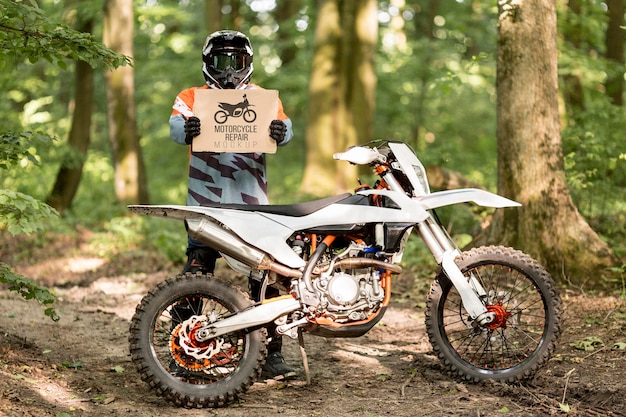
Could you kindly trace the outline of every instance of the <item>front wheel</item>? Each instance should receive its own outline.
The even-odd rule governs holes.
[[[478,280],[485,291],[485,295],[481,297],[488,311],[494,313],[495,320],[483,327],[471,321],[459,294],[442,271],[432,286],[427,300],[426,313],[426,329],[434,351],[448,370],[464,379],[476,382],[488,379],[510,382],[514,382],[529,378],[548,360],[555,349],[561,328],[561,302],[555,285],[549,274],[531,257],[515,249],[496,246],[473,248],[457,258],[456,263],[466,277],[472,276]]]
[[[195,336],[204,321],[217,321],[231,314],[246,308],[252,304],[248,296],[236,288],[209,275],[197,275],[185,274],[162,282],[148,293],[139,304],[131,321],[129,341],[132,360],[136,365],[142,379],[150,385],[161,396],[179,406],[198,408],[223,406],[235,400],[252,385],[260,373],[266,354],[266,332],[264,328],[253,330],[240,330],[206,341],[198,341]]]
[[[255,121],[257,116],[255,111],[254,111],[250,109],[246,109],[244,113],[243,114],[243,118],[246,122],[251,123]]]

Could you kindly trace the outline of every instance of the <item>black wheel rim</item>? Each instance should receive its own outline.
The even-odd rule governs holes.
[[[534,356],[543,343],[547,324],[548,311],[541,292],[532,279],[522,272],[504,265],[492,264],[478,265],[465,273],[468,277],[470,272],[480,281],[487,294],[485,298],[488,310],[496,312],[496,321],[489,326],[479,327],[470,323],[459,294],[453,286],[449,285],[439,309],[440,315],[441,334],[448,340],[449,345],[461,360],[486,373],[496,373],[520,366]]]
[[[237,369],[239,364],[243,359],[246,347],[248,343],[247,334],[243,331],[233,332],[206,342],[198,342],[193,336],[194,328],[184,337],[187,346],[196,349],[196,355],[205,356],[201,359],[186,353],[182,346],[180,327],[193,316],[206,316],[214,322],[233,312],[233,310],[217,300],[203,295],[194,295],[177,299],[165,304],[160,310],[153,324],[150,336],[152,353],[155,359],[171,377],[190,384],[197,385],[212,384],[229,378]]]

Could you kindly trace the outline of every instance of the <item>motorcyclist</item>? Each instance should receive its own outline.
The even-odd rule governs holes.
[[[193,139],[200,134],[201,126],[200,119],[194,116],[184,116],[193,108],[195,92],[200,89],[260,89],[259,86],[249,83],[253,70],[253,50],[248,37],[238,31],[222,30],[208,35],[202,50],[202,69],[206,84],[200,87],[193,87],[181,91],[176,98],[169,121],[171,140],[182,145],[191,145],[189,165],[187,205],[200,205],[211,203],[269,204],[267,186],[265,153],[231,153],[193,152]],[[181,273],[213,273],[219,253],[188,236],[187,261]],[[267,327],[271,338],[268,347],[268,355],[264,371],[265,376],[272,377],[278,376],[291,377],[296,375],[285,362],[281,353],[282,339],[273,335],[273,328]],[[291,121],[284,112],[282,104],[279,99],[277,116],[268,127],[270,137],[276,141],[278,146],[283,146],[291,141],[293,134]],[[257,280],[249,279],[251,296],[257,300],[260,296],[260,286]]]

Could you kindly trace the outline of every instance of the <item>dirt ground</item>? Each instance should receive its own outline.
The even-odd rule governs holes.
[[[52,256],[29,264],[6,253],[10,245],[0,245],[0,260],[15,265],[14,271],[52,287],[59,298],[56,307],[61,319],[56,323],[44,316],[38,305],[0,287],[0,416],[134,416],[217,416],[240,417],[254,415],[362,417],[393,416],[532,416],[555,415],[588,416],[626,416],[626,302],[618,298],[583,295],[562,291],[565,314],[565,325],[557,353],[531,382],[511,385],[490,382],[475,384],[461,382],[446,374],[433,353],[424,330],[423,301],[402,293],[412,285],[410,274],[401,275],[396,286],[400,293],[381,322],[363,337],[351,339],[326,339],[304,336],[313,383],[306,385],[299,348],[296,340],[286,339],[284,349],[285,358],[299,373],[299,378],[289,382],[259,381],[236,403],[221,409],[192,410],[174,407],[157,396],[140,379],[131,362],[127,343],[129,322],[135,307],[148,289],[178,271],[180,266],[165,265],[147,256],[120,255],[111,262],[92,256],[77,255],[79,247],[73,243],[49,252]],[[227,274],[224,266],[220,265],[216,275]]]

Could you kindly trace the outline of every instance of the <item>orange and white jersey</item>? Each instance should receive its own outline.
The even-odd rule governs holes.
[[[268,195],[265,153],[229,153],[193,152],[190,148],[189,171],[187,205],[201,205],[213,203],[269,204]],[[193,108],[196,90],[211,88],[207,85],[189,88],[180,92],[175,100],[169,122],[170,126],[170,136],[173,141],[182,145],[186,144],[184,126],[186,118],[190,116]],[[285,138],[279,146],[283,146],[290,142],[293,136],[292,122],[284,112],[282,103],[279,98],[277,119],[283,121],[287,127]],[[244,89],[257,89],[262,88],[249,83]]]

